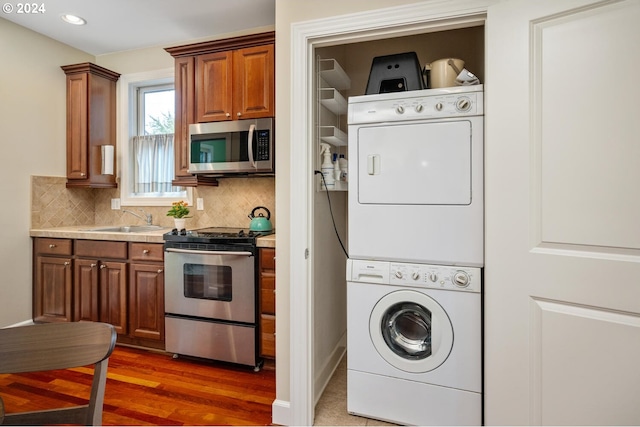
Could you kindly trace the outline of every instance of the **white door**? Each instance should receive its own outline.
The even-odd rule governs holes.
[[[640,68],[640,1],[511,0],[489,7],[487,26],[485,181],[486,220],[485,301],[485,418],[486,424],[603,425],[640,424],[640,85],[636,77]]]

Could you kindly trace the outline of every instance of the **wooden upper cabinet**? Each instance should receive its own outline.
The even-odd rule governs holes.
[[[196,68],[196,122],[202,122],[233,120],[233,52],[218,52],[209,54],[196,56],[197,63]]]
[[[275,113],[274,66],[274,44],[236,50],[233,55],[233,74],[234,78],[233,89],[234,111],[237,119],[247,119],[267,117],[274,117]]]
[[[175,59],[175,74],[174,78],[175,94],[175,135],[174,139],[175,149],[175,174],[178,181],[186,177],[189,178],[193,176],[188,172],[189,161],[188,154],[189,125],[195,122],[195,102],[194,98],[195,90],[195,57],[181,57]],[[182,185],[178,182],[174,182],[174,185]]]
[[[115,173],[102,175],[102,146],[114,146],[114,172],[115,170],[116,117],[116,82],[121,75],[91,63],[81,63],[61,67],[67,76],[67,187],[117,188]]]
[[[197,56],[196,73],[196,98],[197,102],[196,117],[196,122],[205,122],[270,117],[274,117],[274,46],[271,44],[223,52],[219,52]]]

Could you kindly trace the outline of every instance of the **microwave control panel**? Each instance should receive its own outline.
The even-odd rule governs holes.
[[[270,142],[269,134],[269,130],[259,130],[255,133],[257,133],[257,141],[256,145],[257,149],[255,155],[255,161],[265,160],[269,160],[269,150],[270,152],[269,146]]]

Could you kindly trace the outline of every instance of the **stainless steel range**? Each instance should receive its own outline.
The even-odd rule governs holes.
[[[258,316],[257,255],[256,238],[273,232],[254,232],[247,229],[215,227],[188,231],[174,230],[164,235],[165,245],[165,317],[166,351],[174,353],[253,366],[257,371],[261,364],[258,353],[259,325]]]

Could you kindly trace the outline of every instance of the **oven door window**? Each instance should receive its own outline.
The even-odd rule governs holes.
[[[231,301],[233,296],[232,293],[232,269],[230,266],[218,265],[208,265],[184,263],[183,270],[184,296],[187,298],[198,299],[224,301]]]

